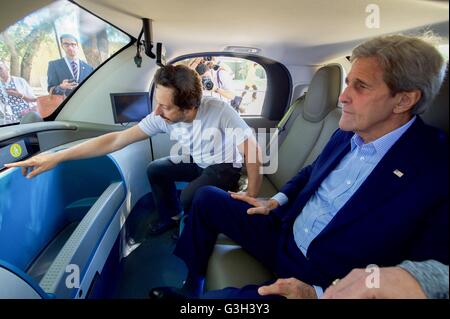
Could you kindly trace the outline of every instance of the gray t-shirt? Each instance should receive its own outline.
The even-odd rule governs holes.
[[[242,167],[243,158],[237,147],[245,141],[248,137],[253,136],[253,132],[233,108],[227,103],[212,97],[203,97],[194,121],[191,123],[182,122],[173,124],[169,124],[159,116],[156,116],[153,112],[144,118],[138,125],[147,135],[151,136],[160,133],[169,133],[171,140],[178,141],[171,149],[170,154],[172,158],[179,158],[188,159],[191,155],[196,164],[203,168],[212,164],[227,163],[233,163],[234,167]]]

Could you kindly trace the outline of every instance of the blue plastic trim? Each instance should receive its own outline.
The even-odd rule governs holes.
[[[33,278],[23,271],[17,267],[5,261],[1,260],[0,261],[0,267],[5,269],[9,271],[17,276],[27,283],[28,285],[34,289],[37,294],[44,299],[50,299],[54,296],[48,294],[35,282]]]
[[[121,199],[119,204],[117,208],[116,207],[115,212],[110,219],[106,224],[106,226],[103,230],[101,236],[98,238],[100,238],[96,244],[95,249],[92,250],[85,264],[87,266],[80,270],[80,282],[83,281],[86,274],[87,269],[89,268],[88,266],[92,264],[93,259],[96,254],[101,242],[116,216],[120,213],[120,209],[124,202],[126,198],[126,193],[125,191],[125,196]],[[111,252],[110,250],[107,255],[105,262],[105,264]],[[122,182],[122,184],[126,191],[125,183],[126,182]],[[71,297],[75,297],[78,292],[78,289],[73,296]],[[119,237],[121,229],[118,234],[118,235]],[[117,236],[114,240],[114,241],[117,240]]]

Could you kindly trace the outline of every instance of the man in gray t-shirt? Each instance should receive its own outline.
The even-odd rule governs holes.
[[[172,147],[170,156],[150,162],[147,172],[152,189],[152,193],[160,218],[150,226],[150,234],[159,234],[175,226],[175,220],[183,210],[188,213],[195,190],[205,185],[211,185],[226,190],[236,191],[243,163],[245,163],[248,179],[247,195],[254,197],[258,194],[262,180],[259,170],[260,166],[259,156],[260,152],[257,142],[248,126],[229,105],[215,98],[202,98],[202,87],[200,79],[194,70],[182,65],[168,65],[158,70],[154,77],[156,103],[154,111],[138,124],[124,131],[109,133],[59,152],[50,154],[40,154],[28,160],[7,165],[7,167],[19,166],[32,169],[30,173],[27,169],[22,170],[30,178],[50,169],[63,161],[100,156],[120,149],[130,144],[147,138],[158,133],[168,133],[177,143]],[[175,181],[190,182],[178,198]]]

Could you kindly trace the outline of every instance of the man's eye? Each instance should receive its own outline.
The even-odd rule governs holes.
[[[358,89],[367,89],[368,88],[365,84],[359,83],[357,83],[356,86]]]

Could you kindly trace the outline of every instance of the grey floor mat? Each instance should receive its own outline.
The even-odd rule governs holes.
[[[151,196],[146,196],[137,203],[127,223],[128,234],[137,242],[141,242],[140,246],[133,251],[128,257],[123,260],[123,270],[121,278],[119,280],[119,286],[117,298],[147,298],[149,290],[154,287],[163,286],[173,286],[180,287],[187,274],[187,270],[183,262],[172,254],[174,248],[176,243],[171,237],[176,230],[171,230],[158,236],[148,236],[147,231],[149,223],[157,217]]]

